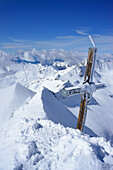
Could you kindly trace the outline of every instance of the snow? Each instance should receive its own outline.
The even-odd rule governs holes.
[[[113,147],[111,147],[109,142],[108,142],[103,138],[94,138],[96,137],[91,138],[87,135],[79,133],[80,131],[69,128],[65,128],[59,124],[57,125],[52,122],[47,120],[33,119],[29,119],[23,118],[25,119],[19,119],[19,122],[15,124],[15,121],[12,119],[9,125],[9,122],[8,124],[9,127],[14,127],[10,131],[5,127],[4,131],[6,131],[5,135],[6,137],[4,142],[4,137],[1,133],[2,137],[0,142],[2,151],[0,155],[0,161],[1,169],[40,169],[38,170],[45,169],[57,169],[59,170],[64,168],[65,170],[72,169],[86,169],[84,170],[97,169],[99,170],[104,169],[108,169],[112,167]],[[7,143],[8,140],[8,145]]]
[[[69,90],[78,89],[76,88],[80,89],[81,92],[84,92],[85,91],[89,93],[92,93],[96,91],[96,86],[94,82],[90,84],[89,83],[81,84],[79,84],[79,85],[75,87],[72,87],[64,88],[69,91]]]
[[[28,89],[22,86],[22,85],[18,83],[16,84],[15,84],[11,86],[6,88],[0,89],[0,124],[1,124],[7,120],[12,116],[13,116],[13,112],[20,106],[28,99],[32,98],[35,94],[35,93]]]
[[[50,50],[49,52],[45,50],[40,51],[34,50],[25,52],[23,51],[18,52],[18,55],[26,61],[33,61],[31,56],[35,56],[43,63],[37,64],[10,62],[11,57],[7,53],[0,52],[2,64],[0,66],[0,142],[0,170],[37,170],[59,170],[63,169],[68,170],[91,170],[95,169],[100,170],[104,170],[113,169],[113,113],[112,109],[113,99],[113,68],[112,70],[113,60],[103,60],[99,59],[96,64],[96,67],[94,75],[94,83],[101,83],[105,84],[106,88],[103,88],[96,91],[95,90],[95,85],[92,85],[90,91],[94,91],[91,102],[88,107],[88,108],[85,130],[83,134],[78,130],[76,130],[77,119],[79,111],[80,101],[80,94],[63,99],[58,93],[60,91],[65,87],[71,88],[73,86],[80,86],[83,82],[84,77],[86,60],[84,60],[80,63],[77,62],[81,60],[80,56],[75,59],[74,63],[79,63],[76,65],[71,65],[73,57],[78,53],[67,52],[63,50]],[[54,60],[62,58],[64,60],[70,53],[71,55],[69,62],[67,58],[65,62],[69,64],[65,70],[58,70],[52,65],[45,65],[44,62],[48,57],[48,61],[53,56]],[[9,61],[7,61],[8,55],[9,57]],[[84,88],[87,88],[87,83]]]
[[[51,65],[53,62],[56,66],[57,63],[58,65],[63,65],[63,63],[58,63],[56,61],[56,64],[54,62],[57,60],[59,61],[60,60],[64,61],[68,64],[70,65],[77,64],[79,61],[80,63],[81,57],[82,59],[88,54],[86,53],[74,51],[66,51],[62,49],[57,49],[59,50],[53,49],[52,49],[48,51],[44,50],[44,49],[40,51],[35,50],[37,49],[32,49],[31,51],[27,51],[19,50],[17,54],[16,55],[15,59],[17,60],[17,58],[20,60],[30,62],[34,62],[38,61],[42,64],[47,64]],[[75,58],[76,58],[76,60],[72,60]]]
[[[76,125],[77,120],[73,114],[64,106],[63,106],[61,102],[56,99],[55,96],[48,91],[48,89],[44,89],[42,93],[42,97],[43,107],[44,110],[47,115],[47,117],[48,119],[53,121],[55,123],[60,123],[65,127],[71,127],[75,128],[75,123]]]

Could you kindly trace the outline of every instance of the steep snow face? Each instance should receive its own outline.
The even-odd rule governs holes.
[[[109,60],[111,59],[108,59],[104,60],[97,60],[96,65],[97,70],[98,68],[98,72],[99,70],[103,72],[106,70],[108,70],[113,69],[113,59]]]
[[[75,124],[77,123],[77,120],[75,116],[66,108],[61,104],[63,103],[59,103],[61,102],[57,99],[56,98],[49,90],[45,88],[42,93],[42,96],[43,108],[46,114],[48,119],[51,120],[56,123],[60,123],[64,126],[67,127],[71,127],[75,128]]]
[[[16,83],[18,84],[15,84],[11,86],[6,88],[0,89],[0,123],[2,126],[3,122],[6,123],[6,121],[10,119],[10,118],[15,115],[13,115],[15,110],[20,106],[28,99],[32,98],[35,94],[35,93],[21,85],[22,84]]]

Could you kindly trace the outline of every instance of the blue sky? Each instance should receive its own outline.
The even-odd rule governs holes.
[[[52,0],[54,1],[48,0],[0,0],[0,49],[8,52],[17,50],[18,49],[23,49],[27,50],[29,49],[36,48],[37,50],[46,49],[56,48],[57,49],[62,48],[67,50],[87,51],[88,46],[92,46],[90,41],[88,37],[89,33],[93,38],[95,43],[100,52],[108,52],[113,53],[113,0],[97,0],[93,1],[89,0]]]

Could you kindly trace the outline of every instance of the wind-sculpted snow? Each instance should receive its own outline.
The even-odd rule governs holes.
[[[101,170],[113,168],[113,147],[103,138],[97,138],[93,137],[91,138],[87,135],[80,133],[80,131],[69,128],[65,128],[59,124],[57,125],[52,122],[47,120],[37,119],[29,119],[23,118],[23,119],[14,117],[15,119],[10,120],[4,128],[5,132],[5,137],[3,133],[0,133],[1,138],[0,143],[0,168],[4,170],[21,169],[34,170],[38,169],[39,170],[59,170],[63,169],[68,170],[82,170],[80,169],[89,170]]]
[[[16,109],[23,104],[24,104],[24,102],[28,99],[32,98],[35,94],[34,92],[28,89],[21,85],[22,84],[16,83],[18,84],[15,84],[11,86],[6,88],[0,89],[0,125],[1,125],[7,121],[13,116],[14,116],[13,114]]]
[[[66,127],[71,127],[75,128],[75,124],[77,123],[77,118],[65,107],[60,102],[49,90],[45,88],[42,92],[42,96],[43,108],[46,114],[48,119],[53,121],[55,123],[59,123],[65,126]]]

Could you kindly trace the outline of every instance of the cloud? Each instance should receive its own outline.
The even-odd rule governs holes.
[[[77,36],[67,35],[65,36],[58,36],[52,39],[53,40],[44,41],[40,41],[22,40],[18,40],[13,38],[13,40],[12,42],[4,43],[0,43],[0,48],[3,49],[23,49],[27,50],[31,48],[42,49],[46,49],[46,50],[54,48],[55,49],[75,50],[81,51],[81,49],[86,52],[89,47],[93,45],[91,43],[88,36]],[[92,36],[92,37],[99,52],[108,52],[113,53],[113,36],[99,35],[94,35],[96,36]]]
[[[84,35],[88,35],[88,33],[84,32],[86,31],[80,30],[74,30],[77,34]]]
[[[8,44],[4,46],[0,49],[17,49],[22,48],[20,49],[27,48],[33,48],[35,46],[31,45],[24,45],[26,44],[22,45],[12,44]]]
[[[79,30],[73,30],[78,34],[83,35],[87,35],[88,37],[89,33],[85,33],[89,31]],[[100,34],[91,34],[91,35],[96,37],[100,36]]]
[[[26,49],[31,48],[46,49],[53,49],[51,48],[57,49],[61,49],[63,48],[69,50],[76,50],[77,47],[78,49],[80,45],[80,48],[82,44],[82,48],[85,44],[85,46],[88,45],[88,38],[82,38],[82,41],[81,39],[65,40],[62,41],[61,39],[57,40],[41,41],[35,41],[23,43],[18,42],[12,43],[0,43],[0,48],[3,49]]]
[[[16,39],[12,37],[9,37],[10,40],[14,42],[20,43],[24,42],[28,42],[28,40],[24,40]]]
[[[92,36],[99,37],[101,35],[99,34],[92,34]]]
[[[13,39],[14,42],[20,42],[20,43],[25,41],[21,40]]]
[[[77,37],[75,36],[57,36],[56,39],[75,39]]]

